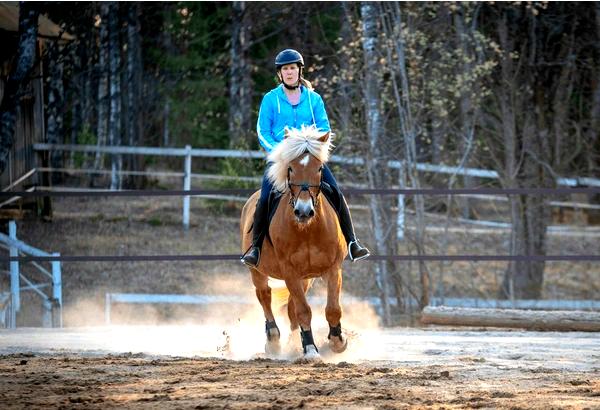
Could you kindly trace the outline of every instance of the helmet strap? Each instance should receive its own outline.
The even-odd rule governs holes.
[[[290,90],[294,90],[298,88],[300,84],[300,82],[299,80],[297,84],[291,86],[287,84],[283,81],[282,82],[285,88]]]

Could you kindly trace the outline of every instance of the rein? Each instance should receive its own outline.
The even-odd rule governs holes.
[[[300,193],[304,191],[308,192],[311,199],[312,203],[315,208],[318,206],[318,199],[321,192],[322,173],[321,176],[321,182],[317,185],[313,185],[306,183],[298,184],[290,182],[289,175],[289,169],[288,171],[287,184],[290,191],[290,198],[289,203],[293,209],[295,207],[295,203],[297,199],[293,192],[292,187],[300,187]],[[317,188],[317,194],[313,197],[312,193],[309,188]]]

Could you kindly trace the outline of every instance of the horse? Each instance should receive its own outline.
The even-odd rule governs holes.
[[[269,278],[283,280],[286,286],[287,308],[292,334],[299,329],[305,359],[314,360],[320,357],[311,330],[312,311],[305,296],[314,278],[323,278],[327,285],[327,300],[325,315],[329,326],[328,343],[332,352],[341,353],[347,348],[347,339],[341,328],[342,310],[340,304],[342,281],[342,263],[347,255],[347,246],[334,208],[321,192],[321,172],[328,159],[331,146],[330,133],[321,133],[313,126],[298,129],[286,129],[284,138],[268,156],[269,167],[267,173],[275,188],[282,196],[270,223],[267,235],[264,240],[258,265],[250,271],[257,298],[263,310],[266,322],[265,330],[267,339],[265,347],[267,353],[279,352],[280,331],[276,323],[271,306],[272,290],[269,286]],[[242,253],[250,247],[252,240],[252,227],[254,211],[260,194],[260,189],[250,197],[243,208],[240,223]]]

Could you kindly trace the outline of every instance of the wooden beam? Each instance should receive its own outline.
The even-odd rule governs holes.
[[[26,212],[26,210],[20,209],[0,209],[0,220],[21,220],[23,219]]]
[[[522,328],[530,330],[559,331],[581,331],[600,332],[600,312],[582,311],[551,311],[504,309],[464,308],[457,308],[441,306],[437,307],[428,306],[423,309],[421,320],[422,324],[430,324],[456,326],[476,326]]]

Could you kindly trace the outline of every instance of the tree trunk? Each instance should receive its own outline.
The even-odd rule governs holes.
[[[400,121],[400,127],[403,139],[405,176],[413,189],[420,189],[420,183],[416,169],[417,161],[417,133],[412,114],[408,73],[406,68],[405,41],[403,30],[393,30],[393,27],[403,27],[402,12],[399,5],[390,3],[387,10],[388,17],[383,22],[387,22],[386,29],[387,35],[393,40],[397,61],[393,63],[391,51],[388,47],[388,55],[389,65],[396,70],[391,77]],[[414,198],[416,217],[415,243],[418,255],[425,255],[424,239],[425,231],[425,223],[424,218],[425,212],[423,196],[417,194]],[[421,309],[429,304],[430,292],[430,274],[424,261],[419,261],[419,278],[421,286],[421,291],[419,303]],[[399,84],[395,77],[399,76]],[[407,29],[411,31],[410,24]]]
[[[109,145],[114,146],[120,146],[122,141],[121,134],[121,83],[120,79],[121,57],[119,30],[120,26],[119,22],[118,3],[112,1],[109,6],[109,19],[108,24],[109,28],[110,88],[110,104],[109,127]],[[111,190],[122,189],[121,177],[120,173],[122,169],[122,155],[113,155],[111,163]]]
[[[18,53],[16,61],[12,68],[5,87],[2,101],[0,105],[0,174],[2,174],[7,167],[9,154],[14,142],[15,126],[16,119],[20,104],[20,95],[22,88],[29,79],[29,75],[34,66],[36,55],[39,11],[37,9],[37,4],[32,2],[19,2],[19,34]]]
[[[348,101],[351,101],[352,87],[352,82],[346,78],[341,83],[339,88],[340,100],[345,103],[338,104],[339,115],[338,124],[339,133],[344,137],[349,137],[351,130],[353,105]],[[341,44],[346,45],[352,43],[352,16],[350,6],[347,2],[341,2],[343,12],[340,15],[340,20],[341,27],[340,32]],[[353,68],[349,60],[351,60],[343,55],[339,62],[340,66],[340,71],[343,75],[350,72]]]
[[[108,97],[108,71],[107,66],[109,59],[108,25],[109,17],[109,2],[102,2],[100,5],[100,19],[101,17],[99,36],[99,43],[97,69],[99,79],[98,82],[97,118],[97,147],[105,146],[107,141],[108,131],[109,100]],[[97,152],[95,157],[94,168],[98,170],[103,166],[103,153]],[[93,175],[90,182],[93,186]]]
[[[597,173],[598,168],[597,153],[600,152],[600,63],[597,62],[595,67],[595,78],[592,79],[592,100],[590,112],[590,117],[588,131],[586,137],[586,146],[587,154],[585,155],[588,175],[592,176]],[[600,1],[596,1],[594,9],[595,15],[596,40],[594,43],[597,56],[600,56]],[[600,194],[596,194],[589,197],[591,203],[600,203]],[[589,213],[592,218],[596,220],[600,219],[600,211],[591,211]]]
[[[381,87],[379,57],[377,53],[379,26],[379,9],[376,3],[364,2],[361,5],[361,14],[363,30],[363,48],[365,67],[364,86],[367,126],[367,136],[369,140],[369,148],[367,164],[367,172],[370,187],[381,187],[385,170],[385,165],[381,148],[382,127],[381,102],[380,93]],[[379,254],[385,254],[387,250],[384,231],[385,227],[381,198],[375,195],[370,195],[370,206],[375,238],[375,251]],[[383,312],[383,321],[385,325],[391,325],[391,319],[389,301],[389,282],[387,264],[383,261],[375,264],[377,285],[379,289]]]
[[[516,184],[524,188],[552,187],[552,180],[546,169],[551,163],[551,149],[547,141],[550,135],[547,120],[544,115],[547,98],[540,80],[542,76],[537,65],[538,58],[536,44],[535,17],[532,12],[528,19],[528,39],[527,48],[520,58],[527,59],[526,69],[521,70],[512,64],[510,53],[514,44],[508,37],[510,23],[506,12],[499,21],[498,29],[500,44],[505,53],[501,62],[502,81],[498,91],[501,99],[505,162],[503,183],[509,187]],[[512,225],[510,247],[511,255],[546,255],[546,230],[549,218],[549,209],[544,196],[523,195],[510,197]],[[500,289],[500,297],[527,299],[538,299],[541,295],[545,262],[515,262],[509,264]],[[516,115],[523,112],[521,131],[517,133],[516,124]],[[519,24],[513,20],[512,24]]]
[[[142,66],[139,16],[140,12],[140,7],[138,2],[127,3],[127,135],[128,139],[127,144],[130,146],[138,146],[141,140],[141,117],[140,113]],[[131,155],[127,157],[127,170],[136,171],[141,169],[141,158],[137,155]],[[140,188],[143,184],[143,180],[139,177],[133,177],[126,178],[126,188]]]
[[[475,115],[471,97],[472,90],[461,89],[460,93],[459,108],[460,128],[459,141],[458,145],[460,150],[459,155],[463,157],[461,163],[461,167],[468,168],[470,164],[471,153],[475,124]],[[472,73],[473,67],[472,68],[473,55],[468,44],[468,38],[470,34],[465,30],[464,13],[464,9],[460,4],[457,11],[454,14],[454,25],[456,36],[457,47],[462,51],[461,54],[462,59],[460,67],[461,73],[456,73],[464,75]],[[461,212],[463,218],[471,218],[471,202],[469,198],[458,198],[457,202],[460,204]],[[463,178],[463,184],[464,188],[472,188],[474,184],[473,177],[465,175]]]
[[[67,91],[67,100],[71,100],[71,105],[70,144],[77,144],[78,140],[78,136],[81,132],[82,128],[82,110],[83,88],[83,75],[81,55],[81,50],[83,47],[83,40],[80,41],[74,45],[69,45],[69,51],[71,66],[73,71],[71,84]],[[74,168],[75,152],[69,152],[66,167],[69,168]]]
[[[533,330],[556,331],[591,331],[596,332],[600,331],[600,313],[584,311],[540,311],[509,309],[463,308],[456,308],[441,306],[439,307],[427,307],[423,312],[421,320],[423,324],[435,324],[447,326],[472,326],[479,327],[483,326],[517,328],[523,328]]]
[[[249,27],[248,4],[244,1],[234,1],[232,4],[232,21],[231,48],[230,52],[231,64],[229,95],[229,129],[230,147],[234,148],[247,147],[250,143],[249,139],[251,126],[250,122],[251,114],[251,66],[249,63],[247,45],[249,41]]]
[[[80,85],[82,94],[81,99],[81,115],[82,129],[89,131],[94,129],[92,122],[96,97],[93,91],[93,71],[89,69],[94,66],[93,65],[94,56],[98,50],[96,46],[96,42],[92,32],[85,34],[85,37],[81,40],[79,61],[82,66],[86,68],[82,70]]]
[[[59,43],[55,43],[50,46],[49,58],[50,62],[49,66],[50,68],[48,88],[47,122],[46,135],[47,142],[51,144],[64,144],[64,138],[63,115],[64,97],[63,74],[64,69],[63,60],[61,56],[63,48]],[[63,168],[63,151],[50,151],[50,166],[53,168]],[[58,172],[52,172],[52,184],[59,184],[62,180],[62,173]]]

